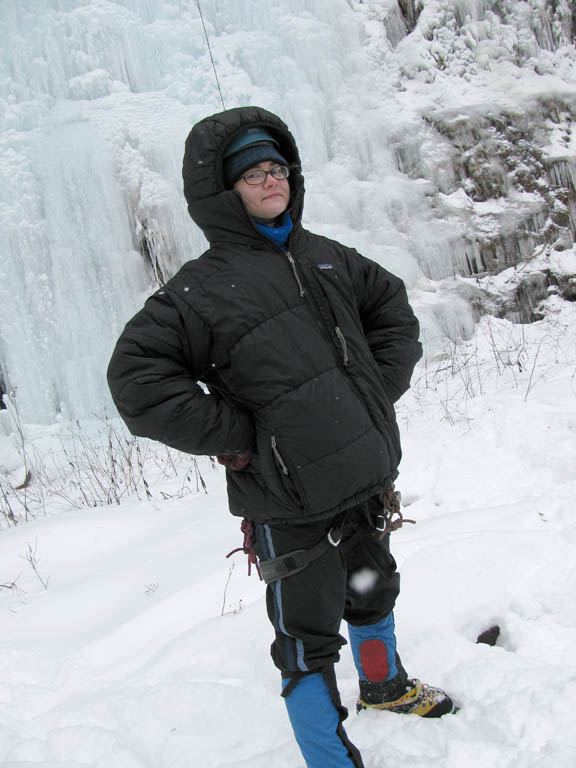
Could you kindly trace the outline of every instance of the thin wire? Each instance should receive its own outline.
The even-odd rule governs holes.
[[[210,57],[220,97],[222,104],[224,111],[226,108],[217,72],[207,31],[205,24],[203,15],[200,3],[200,0],[197,0],[197,4],[200,15]]]

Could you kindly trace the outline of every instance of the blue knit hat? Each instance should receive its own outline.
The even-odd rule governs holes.
[[[261,128],[252,127],[244,130],[234,139],[224,153],[224,165],[225,185],[229,188],[248,170],[263,161],[270,161],[277,162],[282,165],[288,165],[287,161],[278,151],[278,143],[269,132]]]

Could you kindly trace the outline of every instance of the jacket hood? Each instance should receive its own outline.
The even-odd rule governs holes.
[[[245,208],[238,192],[226,189],[224,179],[224,156],[226,149],[238,134],[248,126],[261,127],[269,131],[278,142],[280,154],[290,163],[291,173],[290,177],[291,199],[289,209],[294,225],[299,224],[302,213],[304,190],[304,180],[300,171],[300,158],[294,138],[286,125],[279,117],[259,107],[251,106],[230,109],[205,118],[194,125],[186,140],[183,167],[184,194],[187,201],[189,214],[211,244],[233,241],[237,244],[263,245],[265,240],[255,227]]]

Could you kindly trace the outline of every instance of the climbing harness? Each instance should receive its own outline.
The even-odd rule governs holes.
[[[359,525],[343,543],[343,534],[346,521],[346,512],[340,514],[325,536],[315,545],[309,549],[298,549],[271,559],[259,560],[254,549],[256,538],[252,523],[244,518],[241,524],[241,530],[244,534],[243,545],[231,551],[226,558],[240,551],[248,556],[248,574],[251,575],[251,566],[255,565],[260,579],[269,584],[300,572],[331,549],[341,547],[344,552],[350,550],[364,537],[375,531],[379,539],[383,539],[388,534],[399,529],[405,523],[415,524],[416,521],[404,518],[400,510],[400,502],[401,494],[392,487],[381,494],[382,512],[370,518],[369,523]]]

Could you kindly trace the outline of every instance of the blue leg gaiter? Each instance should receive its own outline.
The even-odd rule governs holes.
[[[382,682],[393,679],[398,673],[396,658],[396,640],[394,632],[395,628],[393,614],[391,613],[386,617],[376,624],[364,626],[357,626],[349,625],[349,636],[355,665],[361,680],[372,682]]]
[[[289,678],[282,681],[287,710],[295,736],[308,768],[364,768],[358,751],[348,739],[341,722],[348,712],[340,705],[337,690],[332,692],[323,673],[313,673],[295,679]],[[332,671],[331,683],[335,679]],[[338,704],[334,700],[334,695],[338,698]]]

